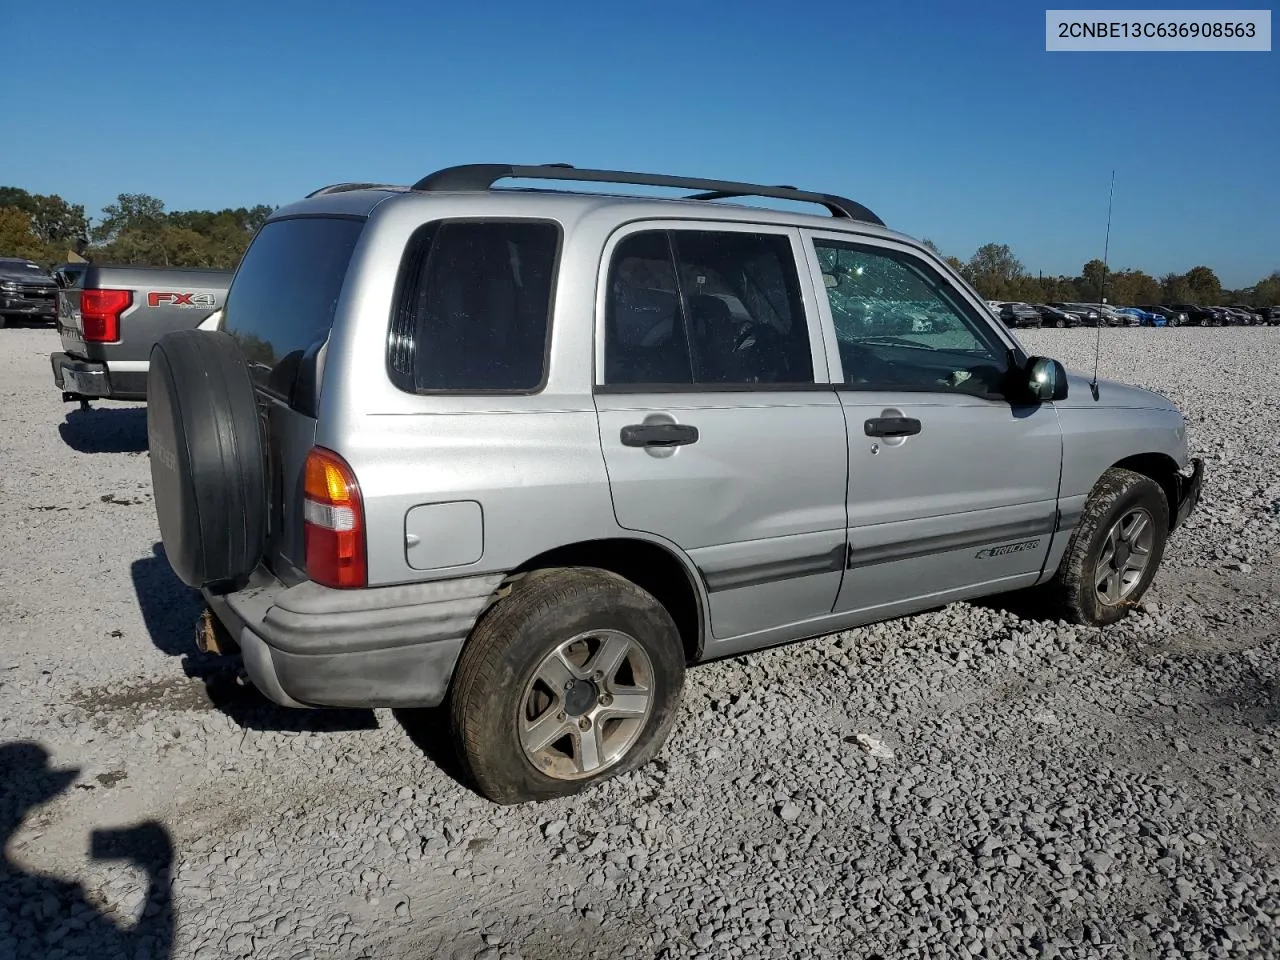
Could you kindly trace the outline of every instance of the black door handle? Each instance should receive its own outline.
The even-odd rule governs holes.
[[[864,424],[864,431],[867,436],[890,438],[915,435],[921,433],[921,423],[918,419],[903,417],[868,418]]]
[[[622,445],[632,447],[665,447],[692,444],[698,440],[699,434],[695,426],[672,423],[649,423],[629,425],[622,427],[620,436]]]

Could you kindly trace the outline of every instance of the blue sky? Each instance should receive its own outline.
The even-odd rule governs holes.
[[[92,216],[119,192],[151,192],[173,209],[285,203],[327,182],[361,179],[409,182],[439,166],[462,162],[557,162],[797,185],[855,196],[895,227],[965,259],[984,241],[1007,242],[1031,272],[1072,273],[1102,250],[1110,172],[1117,170],[1110,264],[1164,273],[1206,263],[1231,287],[1252,283],[1280,266],[1280,53],[1046,53],[1043,4],[859,3],[604,3],[440,4],[394,0],[190,4],[120,0],[59,5],[54,41],[6,45],[5,74],[25,132],[0,142],[0,182],[84,203]]]

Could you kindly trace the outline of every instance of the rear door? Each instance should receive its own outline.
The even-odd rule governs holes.
[[[1012,405],[1002,394],[1010,369],[1009,346],[981,312],[910,248],[887,242],[814,232],[806,234],[811,269],[827,293],[822,309],[838,351],[832,363],[848,426],[849,454],[848,510],[849,564],[835,609],[841,611],[928,605],[955,595],[1023,586],[1039,576],[1055,530],[1063,442],[1054,405]],[[921,314],[931,318],[926,329],[908,322]]]
[[[650,222],[633,224],[615,233],[606,248],[598,306],[595,400],[616,517],[622,527],[656,536],[686,552],[699,569],[709,593],[712,632],[719,640],[828,614],[839,590],[845,545],[846,442],[843,412],[827,376],[812,289],[799,281],[799,234],[791,229],[727,223]]]

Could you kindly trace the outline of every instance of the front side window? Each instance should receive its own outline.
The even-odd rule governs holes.
[[[605,380],[608,385],[741,386],[812,384],[814,379],[809,335],[791,243],[785,235],[684,229],[643,231],[631,234],[615,247],[610,266],[605,331]]]
[[[548,221],[488,220],[480,221],[442,221],[425,226],[410,240],[398,283],[388,345],[389,366],[393,383],[409,392],[531,393],[545,382],[550,323],[560,239],[559,226]]]
[[[922,261],[906,253],[821,238],[814,243],[833,318],[846,384],[857,389],[962,392],[993,398],[1000,395],[1007,370],[1007,348],[987,325],[971,312],[943,279]]]

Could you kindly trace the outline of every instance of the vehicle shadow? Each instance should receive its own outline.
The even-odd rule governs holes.
[[[1061,618],[1061,614],[1052,601],[1053,599],[1043,587],[1038,585],[1020,590],[974,598],[965,601],[972,606],[1010,615],[1022,620],[1039,623],[1057,623]]]
[[[265,697],[244,678],[241,658],[237,655],[205,654],[197,647],[196,639],[204,608],[200,594],[180,581],[173,571],[160,543],[154,543],[151,556],[134,560],[131,566],[131,577],[144,624],[154,645],[166,655],[180,657],[184,672],[190,678],[203,683],[209,704],[229,717],[239,726],[262,731],[326,732],[377,729],[377,718],[372,710],[346,709],[307,709],[281,707]]]
[[[0,744],[0,928],[4,957],[49,957],[55,950],[64,958],[131,957],[140,960],[163,960],[172,956],[174,933],[171,874],[175,856],[169,831],[158,821],[147,821],[124,829],[96,830],[91,834],[90,853],[95,860],[127,862],[141,869],[149,879],[140,916],[118,916],[114,905],[99,905],[80,884],[28,870],[8,858],[9,843],[32,810],[51,801],[68,789],[80,771],[73,768],[52,769],[48,750],[31,740]]]
[[[473,789],[459,760],[450,731],[449,717],[447,707],[404,709],[393,710],[394,717],[405,733],[432,763],[461,786],[469,790]]]
[[[69,411],[58,429],[61,439],[71,448],[82,453],[143,453],[148,449],[146,408],[101,408]]]

